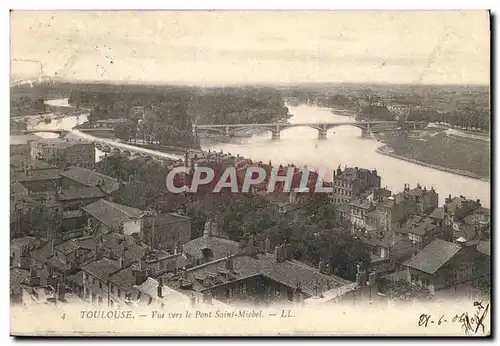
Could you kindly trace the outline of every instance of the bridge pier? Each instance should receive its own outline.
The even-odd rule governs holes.
[[[272,131],[272,140],[279,140],[280,138],[280,131]]]
[[[318,131],[318,139],[321,140],[326,140],[327,138],[327,130],[323,129],[319,130]]]

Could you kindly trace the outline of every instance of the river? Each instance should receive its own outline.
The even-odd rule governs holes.
[[[384,144],[373,139],[361,139],[361,130],[355,127],[347,125],[334,128],[328,131],[328,138],[324,140],[317,140],[318,132],[312,128],[302,127],[291,128],[281,132],[281,140],[271,140],[271,133],[265,133],[246,138],[233,138],[229,143],[223,143],[207,140],[202,141],[202,148],[239,154],[250,159],[266,162],[271,161],[275,164],[286,164],[293,163],[301,166],[306,165],[311,168],[322,169],[332,172],[339,166],[356,166],[369,169],[376,169],[381,178],[383,187],[387,187],[394,192],[401,191],[407,182],[413,188],[418,183],[429,188],[433,187],[438,192],[440,205],[444,204],[444,198],[450,194],[454,196],[463,195],[468,198],[475,199],[480,199],[484,207],[490,207],[490,183],[483,181],[434,169],[387,156],[376,152],[377,148]],[[350,122],[354,121],[353,117],[333,113],[330,109],[307,105],[292,106],[288,105],[289,110],[293,117],[288,120],[292,123],[307,122]],[[333,177],[329,175],[324,180],[331,181]]]
[[[438,170],[401,160],[377,153],[376,149],[384,144],[373,139],[361,139],[361,130],[355,127],[347,125],[334,128],[328,131],[328,138],[324,140],[317,140],[318,134],[316,130],[305,127],[290,128],[282,132],[280,140],[272,140],[269,132],[245,138],[232,138],[229,143],[222,143],[206,140],[202,140],[202,148],[228,152],[264,162],[271,160],[274,164],[287,164],[292,163],[302,166],[306,165],[311,168],[324,169],[331,172],[339,166],[354,166],[377,170],[382,179],[382,186],[388,188],[394,192],[400,191],[407,182],[412,188],[418,183],[429,188],[433,187],[439,193],[440,205],[444,203],[444,198],[450,194],[454,196],[463,195],[468,198],[479,199],[485,207],[490,207],[490,183]],[[288,105],[289,111],[294,116],[288,120],[292,122],[321,122],[325,121],[342,122],[350,122],[354,121],[353,117],[335,114],[330,109],[307,105],[292,106]],[[69,129],[87,120],[87,113],[77,116],[70,116],[65,118],[52,120],[49,124],[41,123],[30,127],[37,129]],[[67,106],[67,100],[53,100],[46,103]],[[40,132],[39,137],[52,137],[58,135]],[[100,159],[104,153],[96,149],[96,159]],[[331,181],[333,176],[329,175],[324,180]]]

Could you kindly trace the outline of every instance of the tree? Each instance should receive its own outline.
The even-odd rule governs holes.
[[[377,279],[378,283],[378,287],[380,292],[386,295],[391,299],[403,301],[407,301],[416,300],[420,301],[425,300],[432,300],[433,296],[427,288],[420,286],[411,284],[405,280],[401,280],[393,281],[386,278],[381,277]]]

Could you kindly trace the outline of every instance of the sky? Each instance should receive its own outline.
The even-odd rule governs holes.
[[[200,85],[271,83],[345,83],[490,84],[490,53],[489,14],[485,11],[401,11],[381,12],[359,11],[214,11],[210,12],[196,11],[55,11],[12,11],[11,16],[11,80],[43,76],[67,80],[118,81]]]

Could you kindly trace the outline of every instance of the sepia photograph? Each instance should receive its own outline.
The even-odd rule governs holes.
[[[487,337],[491,335],[491,110],[490,81],[491,13],[486,10],[381,10],[377,11],[305,10],[135,10],[11,10],[10,15],[10,336],[287,336],[401,336]]]

